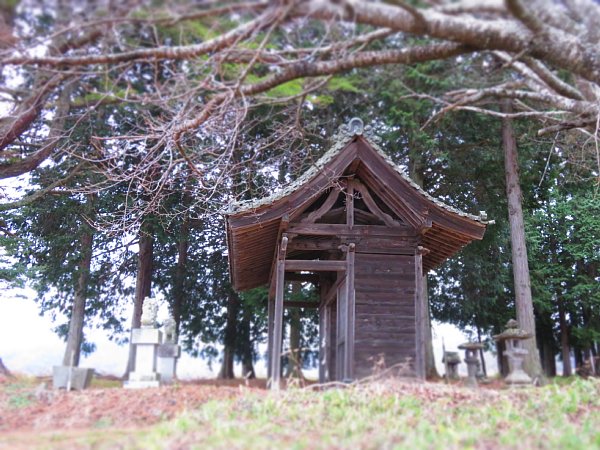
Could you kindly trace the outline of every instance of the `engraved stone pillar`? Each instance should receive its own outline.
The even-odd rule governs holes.
[[[155,328],[156,320],[157,306],[155,300],[147,297],[144,301],[142,319],[142,328],[133,329],[131,337],[131,345],[136,345],[135,370],[129,373],[129,380],[124,383],[124,388],[135,388],[158,387],[160,384],[160,377],[157,371],[157,350],[162,341],[162,335],[161,331]]]

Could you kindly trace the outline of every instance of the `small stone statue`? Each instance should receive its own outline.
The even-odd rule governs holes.
[[[158,309],[158,305],[155,299],[150,297],[146,297],[143,302],[142,310],[141,323],[142,328],[152,328],[156,326],[156,322]]]
[[[164,325],[164,330],[165,338],[164,342],[167,343],[175,344],[177,340],[176,329],[176,325],[175,320],[171,317],[169,317],[165,320]]]

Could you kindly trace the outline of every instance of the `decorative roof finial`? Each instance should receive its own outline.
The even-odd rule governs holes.
[[[348,124],[351,135],[362,135],[364,130],[364,125],[363,121],[359,118],[355,117],[350,120]]]

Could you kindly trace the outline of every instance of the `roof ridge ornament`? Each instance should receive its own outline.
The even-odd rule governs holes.
[[[376,135],[372,126],[367,124],[365,127],[363,120],[358,117],[352,117],[348,123],[340,125],[336,133],[332,137],[332,141],[341,145],[345,144],[350,139],[356,136],[364,136],[374,143],[381,143],[381,138],[377,135]]]
[[[348,123],[349,130],[352,135],[362,135],[364,131],[364,122],[358,117],[353,117]]]

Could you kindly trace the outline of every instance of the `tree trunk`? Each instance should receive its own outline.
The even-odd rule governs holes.
[[[172,316],[175,322],[175,330],[177,337],[179,337],[182,315],[182,311],[185,300],[185,282],[187,274],[188,255],[189,247],[190,223],[188,209],[191,204],[192,199],[191,194],[191,177],[188,176],[185,186],[185,190],[182,201],[183,206],[186,210],[183,217],[178,240],[178,255],[172,292],[171,309]]]
[[[497,359],[498,369],[500,374],[502,378],[508,377],[508,366],[507,361],[505,355],[505,343],[500,341],[497,345]]]
[[[286,377],[303,378],[301,359],[301,353],[300,349],[301,345],[301,333],[300,308],[292,308],[289,310],[290,324],[290,353],[288,359],[288,364],[285,375]],[[291,299],[297,300],[301,294],[301,284],[295,281],[292,285]]]
[[[502,140],[505,159],[505,166],[506,188],[508,203],[511,242],[513,273],[515,289],[516,316],[520,327],[526,331],[532,334],[532,338],[524,341],[524,346],[528,351],[524,364],[525,371],[533,378],[539,378],[543,376],[536,338],[534,312],[531,291],[522,206],[522,194],[519,182],[517,147],[511,120],[507,118],[502,118]],[[505,113],[512,113],[512,106],[510,100],[501,100],[501,110]]]
[[[65,352],[63,359],[63,366],[79,366],[83,333],[88,286],[92,258],[93,236],[91,229],[85,224],[83,224],[84,230],[80,239],[80,245],[81,259],[78,265],[79,272],[69,324],[69,328]]]
[[[151,296],[151,288],[153,268],[153,231],[152,226],[146,217],[141,225],[139,233],[139,246],[137,266],[137,273],[133,313],[131,325],[132,330],[141,326],[141,319],[143,302],[145,298]],[[130,345],[126,376],[135,369],[135,346]]]
[[[82,217],[82,223],[81,227],[82,231],[80,238],[80,260],[78,264],[78,276],[71,313],[65,351],[63,359],[63,365],[68,366],[72,365],[76,367],[79,365],[83,335],[83,330],[85,318],[85,309],[87,296],[93,249],[93,231],[89,225],[85,222],[86,217]],[[89,218],[95,216],[94,202],[96,194],[88,195],[84,209]]]
[[[4,364],[1,358],[0,359],[0,376],[2,376],[10,378],[15,378]]]
[[[293,378],[303,378],[302,368],[301,339],[301,333],[300,308],[292,308],[290,311],[290,352],[288,370],[287,376]]]
[[[556,376],[556,368],[555,357],[554,344],[553,340],[549,339],[549,337],[546,333],[539,338],[542,344],[543,366],[544,372],[547,377],[552,377]]]
[[[560,326],[560,345],[562,354],[563,364],[563,377],[570,377],[573,373],[573,369],[571,366],[571,345],[569,342],[569,328],[567,324],[567,320],[563,303],[562,299],[559,299],[558,304],[558,319]]]
[[[254,379],[256,376],[253,364],[254,353],[253,352],[253,345],[251,337],[252,312],[248,305],[244,305],[242,313],[241,330],[241,336],[242,340],[241,344],[242,362],[242,375],[248,379]]]
[[[479,352],[480,359],[481,363],[481,367],[483,375],[487,378],[487,368],[484,356],[484,349],[480,349]],[[481,332],[479,326],[476,327],[478,341],[480,343],[482,342],[481,337]]]
[[[230,292],[228,296],[227,310],[226,325],[224,339],[224,345],[223,360],[221,369],[218,375],[219,379],[234,379],[234,362],[237,326],[237,319],[239,308],[239,304],[237,296],[234,292]]]

